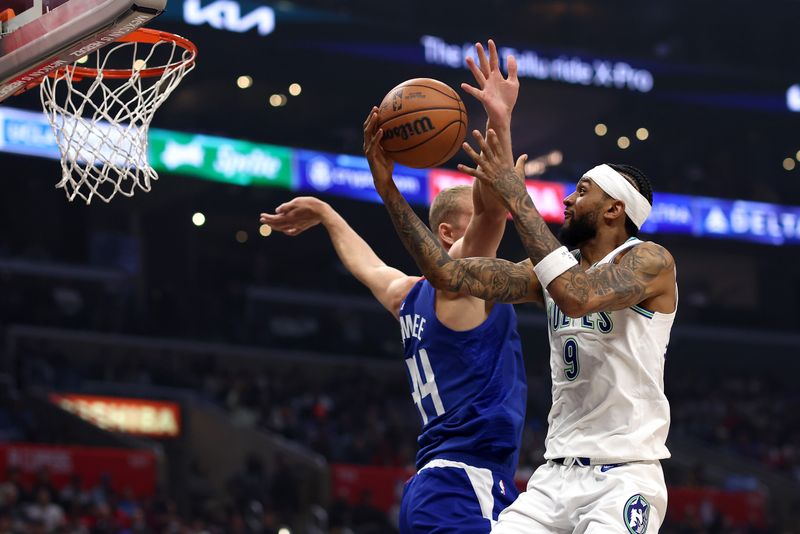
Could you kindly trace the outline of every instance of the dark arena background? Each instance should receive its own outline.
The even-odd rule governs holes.
[[[412,474],[420,419],[408,391],[398,324],[344,268],[321,227],[292,239],[259,225],[259,215],[298,195],[313,195],[333,205],[388,265],[417,273],[376,194],[362,152],[362,121],[390,88],[411,77],[439,78],[462,94],[471,128],[483,129],[487,117],[479,103],[458,88],[473,79],[463,60],[476,41],[496,40],[502,55],[517,55],[521,86],[512,126],[515,153],[531,155],[525,171],[538,207],[556,229],[563,216],[561,202],[584,171],[601,161],[630,163],[646,171],[656,191],[653,213],[642,234],[670,249],[676,261],[681,299],[666,358],[665,385],[672,416],[668,445],[673,457],[663,462],[670,504],[661,532],[673,534],[800,533],[800,333],[797,313],[800,298],[800,2],[679,2],[454,1],[170,0],[166,13],[148,25],[183,35],[198,45],[197,67],[156,114],[149,136],[149,160],[160,174],[151,191],[105,203],[68,202],[54,185],[60,178],[57,146],[35,90],[4,101],[0,112],[0,533],[395,533],[402,484]],[[545,312],[535,306],[517,306],[529,386],[527,414],[517,479],[521,486],[542,462],[551,388]],[[465,181],[455,164],[470,162],[461,150],[443,168],[403,171],[404,193],[425,221],[430,200],[440,188]],[[510,221],[498,255],[518,262],[527,256]]]

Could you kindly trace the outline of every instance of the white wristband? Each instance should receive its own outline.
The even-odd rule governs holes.
[[[534,267],[534,271],[543,288],[546,288],[557,277],[579,263],[576,258],[569,252],[567,248],[562,246],[550,253],[537,264]]]

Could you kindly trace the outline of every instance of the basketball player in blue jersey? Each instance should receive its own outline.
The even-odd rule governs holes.
[[[511,146],[489,129],[485,138],[475,132],[481,151],[480,155],[465,143],[465,149],[477,164],[475,168],[459,166],[498,194],[511,212],[529,259],[518,264],[492,258],[452,259],[417,218],[391,180],[376,180],[376,186],[406,247],[433,287],[501,302],[538,302],[547,308],[553,403],[550,413],[545,456],[548,462],[537,469],[523,494],[501,514],[492,532],[501,534],[626,532],[638,534],[657,532],[666,514],[667,492],[659,460],[670,456],[665,444],[670,422],[669,406],[663,388],[664,358],[677,306],[676,264],[667,249],[635,238],[651,209],[652,193],[648,179],[635,167],[602,164],[587,171],[564,202],[566,209],[561,235],[565,245],[578,248],[571,254],[549,230],[526,191],[523,174],[511,165]]]
[[[278,207],[275,215],[261,214],[261,221],[288,235],[297,235],[320,222],[326,227],[341,261],[400,322],[406,369],[414,401],[422,421],[416,465],[417,473],[404,488],[399,520],[401,533],[488,533],[499,512],[513,501],[517,494],[513,480],[517,464],[525,411],[527,387],[514,310],[509,304],[496,304],[466,294],[434,289],[428,281],[386,266],[371,249],[328,204],[304,196]],[[494,256],[506,225],[507,209],[477,181],[473,187],[448,188],[437,196],[430,209],[430,223],[439,245],[455,257]],[[480,88],[465,86],[465,90],[483,102],[491,124],[502,137],[510,136],[510,114],[516,100],[518,85],[513,60],[508,79],[503,79],[494,43],[489,40],[489,56],[476,44],[479,65],[467,60]],[[393,162],[384,156],[374,135],[378,110],[374,107],[364,124],[364,149],[376,180],[391,180]]]

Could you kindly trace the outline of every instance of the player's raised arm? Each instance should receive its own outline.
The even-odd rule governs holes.
[[[475,169],[460,165],[461,170],[478,178],[500,196],[514,216],[514,223],[539,279],[564,313],[572,317],[580,317],[591,312],[623,309],[672,290],[675,283],[674,261],[667,250],[655,243],[643,243],[625,254],[618,264],[610,263],[587,269],[583,268],[572,254],[554,236],[537,210],[525,187],[523,174],[507,163],[506,149],[493,131],[489,130],[485,138],[476,135],[481,151],[480,155],[465,143],[465,149],[477,165]],[[608,183],[607,188],[620,190],[618,196],[628,198],[627,203],[610,197],[609,209],[602,214],[609,221],[628,215],[638,227],[643,223],[650,211],[647,202],[627,180],[607,166],[603,165],[591,170],[579,183],[578,190],[572,195],[582,195],[590,188],[598,186],[592,181]]]
[[[400,238],[425,276],[436,289],[467,294],[486,300],[505,302],[542,302],[541,290],[528,260],[517,264],[505,260],[486,258],[453,259],[425,225],[417,216],[394,184],[391,173],[379,163],[385,157],[379,143],[382,132],[376,125],[377,115],[375,107],[368,126],[372,136],[366,136],[364,149],[370,162],[376,189],[382,198]]]
[[[478,64],[469,56],[466,61],[478,87],[464,83],[461,88],[477,99],[483,106],[487,114],[487,129],[491,127],[496,131],[503,142],[511,144],[510,128],[512,112],[516,102],[519,90],[516,65],[513,55],[507,58],[508,78],[504,77],[500,69],[500,64],[495,43],[490,39],[488,43],[489,51],[488,58],[481,43],[476,43],[475,48]],[[508,210],[491,189],[483,185],[476,179],[473,185],[473,215],[462,239],[454,243],[449,252],[452,257],[457,258],[478,256],[483,257],[494,257],[505,230]]]
[[[327,231],[338,256],[350,273],[362,283],[369,288],[377,300],[396,317],[403,299],[419,277],[409,276],[402,272],[385,264],[368,245],[330,205],[314,197],[299,197],[277,207],[275,214],[261,213],[260,218],[261,223],[269,224],[273,229],[295,237],[315,225],[322,224]]]

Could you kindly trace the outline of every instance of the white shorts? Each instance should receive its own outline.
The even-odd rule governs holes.
[[[667,491],[660,462],[656,461],[637,462],[583,467],[577,464],[568,466],[549,461],[537,469],[529,480],[526,491],[498,516],[498,521],[492,530],[492,534],[522,534],[557,533],[583,534],[606,533],[652,534],[657,533],[664,519],[667,505]]]

